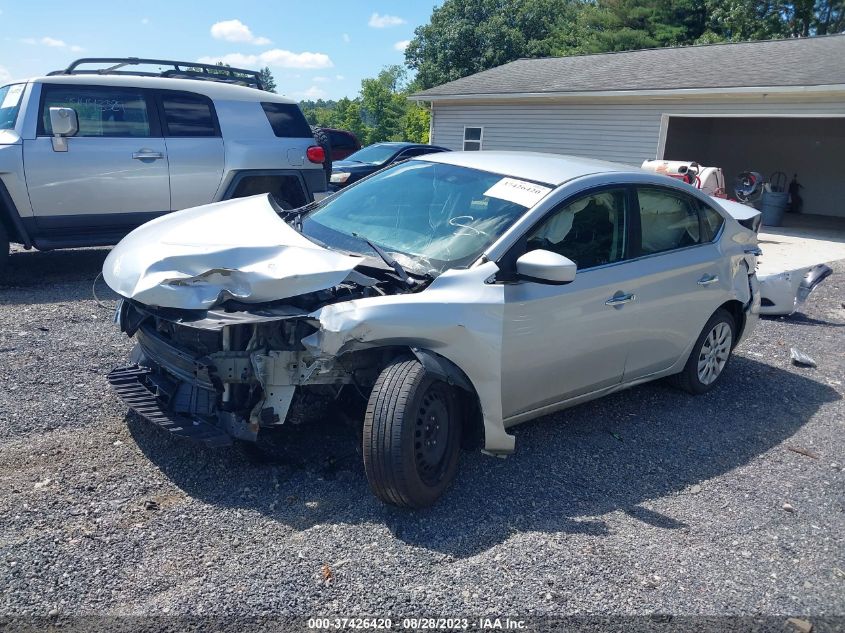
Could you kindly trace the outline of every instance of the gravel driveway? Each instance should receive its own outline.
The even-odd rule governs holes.
[[[696,399],[660,383],[639,387],[516,428],[517,452],[505,460],[472,452],[463,456],[457,483],[434,509],[409,513],[381,505],[368,490],[352,430],[334,420],[290,429],[263,461],[237,450],[208,450],[175,440],[131,415],[110,391],[104,374],[126,359],[131,344],[111,323],[111,314],[91,300],[91,285],[108,251],[95,250],[13,254],[0,289],[0,615],[193,613],[223,615],[298,614],[440,615],[565,614],[736,614],[845,615],[845,403],[845,266],[841,261],[801,315],[763,321],[714,392]],[[790,366],[791,345],[817,359],[817,370]],[[102,281],[97,288],[112,302]]]

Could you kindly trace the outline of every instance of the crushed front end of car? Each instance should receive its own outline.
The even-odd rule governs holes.
[[[226,446],[235,438],[255,442],[260,429],[275,427],[300,416],[314,398],[337,398],[345,385],[358,390],[372,384],[379,368],[376,362],[368,363],[366,355],[348,355],[335,358],[307,350],[301,341],[318,330],[319,323],[312,314],[323,307],[351,300],[412,291],[391,272],[359,267],[364,258],[327,250],[307,240],[279,218],[279,211],[265,195],[185,211],[147,224],[131,234],[112,251],[103,268],[107,283],[123,297],[114,317],[121,330],[137,342],[128,365],[113,370],[107,378],[122,400],[142,417],[172,433],[213,446]]]

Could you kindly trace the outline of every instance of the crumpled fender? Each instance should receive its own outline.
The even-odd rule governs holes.
[[[504,429],[501,397],[504,291],[502,286],[485,282],[499,269],[494,263],[489,262],[471,269],[445,271],[422,292],[360,299],[325,306],[308,316],[320,323],[318,331],[303,339],[302,343],[315,356],[335,357],[346,352],[385,346],[401,346],[425,348],[449,360],[465,373],[479,397],[485,430],[485,450],[496,453],[513,452],[514,440]]]

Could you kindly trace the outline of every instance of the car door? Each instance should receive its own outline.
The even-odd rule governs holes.
[[[224,146],[215,109],[212,100],[204,95],[181,91],[161,90],[156,94],[168,156],[170,184],[170,209],[175,210],[211,203],[222,179],[224,167]]]
[[[723,256],[716,239],[721,229],[721,223],[703,218],[704,205],[697,198],[677,189],[650,185],[635,187],[637,204],[632,242],[633,259],[628,265],[637,272],[632,291],[637,297],[628,308],[635,320],[630,332],[630,351],[625,370],[625,381],[633,380],[668,369],[685,355],[714,311],[730,297],[732,278],[729,259]]]
[[[154,107],[147,92],[137,88],[64,84],[43,84],[42,89],[36,138],[24,140],[24,158],[28,191],[37,223],[44,230],[56,229],[66,234],[83,234],[125,230],[171,209],[169,175],[165,142],[160,135]],[[74,137],[67,139],[67,151],[56,151],[52,145],[49,107],[71,107],[77,114],[79,129]]]
[[[632,197],[628,188],[616,186],[591,191],[566,202],[527,233],[510,256],[513,260],[524,252],[540,248],[558,253],[572,259],[579,266],[575,281],[565,285],[552,285],[523,280],[504,285],[503,358],[503,412],[507,418],[587,393],[618,385],[622,379],[629,343],[630,317],[628,303],[634,281],[625,261],[628,248],[627,225]]]

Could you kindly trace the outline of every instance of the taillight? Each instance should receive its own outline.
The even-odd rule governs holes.
[[[310,162],[322,164],[325,160],[325,154],[324,149],[320,146],[312,146],[307,149],[306,154],[307,157]]]

